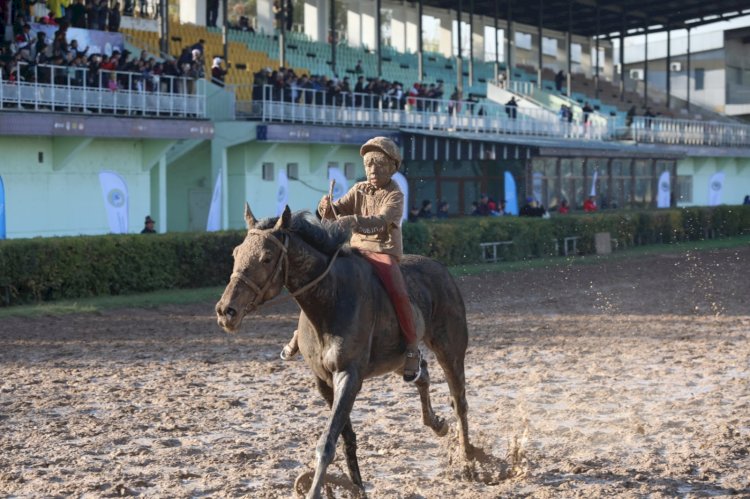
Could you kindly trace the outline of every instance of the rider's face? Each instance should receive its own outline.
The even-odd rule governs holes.
[[[391,161],[388,157],[381,153],[367,153],[364,158],[364,167],[368,182],[377,188],[381,188],[385,186],[390,182],[392,169]]]

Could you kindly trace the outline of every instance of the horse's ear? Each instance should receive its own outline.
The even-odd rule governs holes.
[[[246,223],[248,229],[252,229],[255,225],[256,221],[253,215],[249,206],[249,203],[246,202],[245,207],[244,216]]]
[[[290,226],[291,214],[290,208],[287,204],[282,214],[279,218],[274,228],[275,230],[282,229],[286,229]]]

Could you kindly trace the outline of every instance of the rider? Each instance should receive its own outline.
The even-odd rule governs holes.
[[[406,286],[398,263],[403,254],[401,223],[404,205],[404,196],[396,182],[391,179],[398,169],[402,159],[398,146],[391,140],[385,137],[375,137],[364,144],[360,150],[367,179],[355,184],[345,195],[331,206],[328,195],[322,198],[317,211],[324,219],[337,220],[342,226],[352,229],[351,246],[357,249],[371,264],[386,288],[394,305],[406,346],[403,378],[407,382],[414,382],[419,378],[421,357],[419,352],[413,313]],[[294,338],[282,349],[281,358],[289,361],[298,351],[296,330]]]

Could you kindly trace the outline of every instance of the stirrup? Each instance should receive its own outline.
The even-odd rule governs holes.
[[[408,383],[416,382],[420,378],[421,374],[421,352],[418,348],[414,351],[408,351],[404,354],[406,358],[404,364],[403,380]],[[411,370],[406,367],[406,364],[416,357],[417,363],[416,371]]]

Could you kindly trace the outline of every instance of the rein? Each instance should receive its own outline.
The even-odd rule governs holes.
[[[252,229],[247,232],[259,235],[274,242],[281,250],[278,257],[274,271],[264,284],[262,288],[249,279],[243,272],[233,272],[230,277],[230,282],[234,279],[238,280],[247,286],[256,294],[255,298],[246,308],[246,313],[253,310],[263,303],[269,303],[281,299],[287,299],[297,297],[315,286],[329,273],[341,250],[340,246],[335,252],[325,270],[318,276],[310,282],[293,292],[285,296],[277,296],[261,303],[263,297],[283,268],[284,270],[284,277],[283,282],[285,287],[289,290],[287,282],[288,278],[288,243],[289,239],[288,234],[284,233],[284,238],[283,244],[278,238],[274,237],[268,232],[256,229]]]

